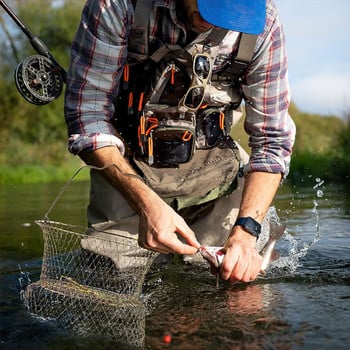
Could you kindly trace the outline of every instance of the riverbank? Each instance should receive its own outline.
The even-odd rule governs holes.
[[[64,164],[58,165],[33,165],[3,166],[0,169],[0,185],[27,184],[45,183],[62,182],[67,182],[84,163],[77,158],[74,158]],[[90,172],[86,171],[79,174],[78,180],[87,180]]]
[[[324,154],[298,153],[293,155],[290,172],[287,178],[287,182],[297,185],[308,185],[314,182],[315,177],[322,179],[329,183],[340,184],[350,184],[350,158],[339,155]],[[70,159],[63,164],[59,165],[36,165],[2,166],[0,169],[0,185],[27,184],[61,182],[65,182],[69,180],[84,163],[77,157],[70,157]],[[76,180],[88,180],[89,176],[89,171],[82,171]]]

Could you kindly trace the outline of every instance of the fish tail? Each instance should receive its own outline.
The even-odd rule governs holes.
[[[270,227],[269,240],[278,240],[285,231],[286,227],[285,225],[278,225],[272,224],[270,221]]]

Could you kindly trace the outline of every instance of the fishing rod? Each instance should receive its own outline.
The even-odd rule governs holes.
[[[39,55],[33,55],[25,59],[20,63],[17,66],[14,73],[14,77],[16,86],[21,95],[29,102],[36,105],[44,105],[57,99],[62,94],[63,85],[66,80],[66,72],[55,59],[43,41],[32,33],[16,15],[4,0],[0,0],[0,4],[10,17],[28,38],[32,46]]]

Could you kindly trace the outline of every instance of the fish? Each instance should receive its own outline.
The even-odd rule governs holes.
[[[285,231],[287,226],[283,225],[271,225],[270,223],[270,233],[269,238],[267,242],[264,246],[262,250],[261,249],[260,254],[262,257],[262,262],[261,266],[260,273],[261,274],[265,276],[267,267],[269,266],[271,262],[277,259],[279,255],[275,249],[274,248],[277,241],[282,235]]]
[[[225,256],[225,252],[222,247],[210,246],[202,246],[199,248],[199,252],[203,257],[206,260],[212,265],[216,268],[219,268]]]
[[[268,240],[260,252],[260,254],[262,257],[262,262],[260,271],[260,275],[265,276],[266,274],[266,270],[269,265],[271,261],[276,260],[276,256],[279,254],[274,250],[275,245],[277,241],[285,231],[286,227],[285,225],[278,225],[270,224],[270,232]],[[224,259],[225,255],[225,251],[224,247],[212,246],[202,246],[199,248],[199,252],[205,260],[209,262],[209,264],[219,269]]]

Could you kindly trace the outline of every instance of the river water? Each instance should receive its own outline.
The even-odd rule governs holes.
[[[215,277],[210,274],[206,265],[197,266],[187,265],[175,258],[168,264],[151,270],[144,286],[143,299],[147,310],[145,348],[150,349],[246,349],[350,349],[350,195],[345,188],[325,183],[316,178],[313,185],[300,188],[284,186],[279,190],[274,206],[279,219],[288,228],[277,246],[281,257],[271,265],[266,277],[259,278],[254,283],[230,285],[221,281],[217,287]],[[113,344],[107,339],[92,335],[85,337],[69,334],[58,326],[54,321],[36,317],[27,310],[22,297],[24,288],[30,283],[39,280],[43,253],[43,240],[41,231],[34,221],[43,217],[64,184],[42,184],[38,185],[19,185],[0,187],[0,252],[1,304],[0,315],[1,349],[124,349],[123,345]],[[73,224],[85,225],[85,211],[88,195],[88,184],[82,180],[72,183],[56,206],[52,219]],[[169,334],[170,344],[164,344],[164,334]]]

